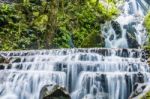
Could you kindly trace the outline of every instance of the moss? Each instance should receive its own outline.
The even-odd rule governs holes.
[[[147,31],[147,41],[144,47],[144,48],[149,49],[150,49],[150,11],[146,16],[144,21],[144,25]]]
[[[96,33],[92,32],[94,33],[89,34],[83,41],[81,45],[81,47],[87,48],[92,47],[99,47],[104,46],[104,42],[103,37],[101,37],[100,33]]]
[[[139,99],[150,99],[150,91],[148,92],[141,98]]]

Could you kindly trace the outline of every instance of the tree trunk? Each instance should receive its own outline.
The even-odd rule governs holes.
[[[45,45],[47,49],[51,47],[52,45],[52,40],[54,36],[57,26],[57,1],[55,0],[51,0],[49,5],[46,7],[51,7],[49,8],[48,9],[48,21],[46,35],[45,34],[46,41],[45,43],[47,44]]]

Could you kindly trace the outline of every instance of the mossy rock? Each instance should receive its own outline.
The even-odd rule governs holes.
[[[69,94],[64,88],[57,85],[53,85],[55,86],[51,85],[50,86],[48,85],[44,86],[41,90],[40,95],[40,99],[71,99],[70,95]]]
[[[0,63],[5,63],[7,64],[11,61],[3,56],[0,56]]]
[[[92,47],[100,47],[104,46],[104,39],[101,35],[101,33],[92,33],[88,35],[84,40],[81,45],[81,47],[87,48]]]
[[[148,92],[141,98],[139,99],[150,99],[150,91]]]
[[[148,61],[149,66],[150,64],[150,57],[149,57],[147,63]]]

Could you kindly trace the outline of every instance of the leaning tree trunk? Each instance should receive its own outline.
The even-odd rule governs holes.
[[[49,5],[46,6],[50,8],[46,8],[48,9],[48,20],[46,34],[45,35],[46,43],[45,47],[46,45],[46,48],[50,48],[52,44],[52,40],[54,36],[57,26],[57,0],[51,0]]]

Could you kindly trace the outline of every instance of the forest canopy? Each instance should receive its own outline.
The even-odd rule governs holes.
[[[101,33],[101,24],[114,18],[118,15],[119,11],[116,6],[116,1],[114,0],[106,0],[106,2],[104,3],[98,1],[100,0],[17,0],[10,3],[0,3],[0,50],[10,50],[33,49],[43,49],[56,48],[89,47],[100,47],[104,46],[104,40]]]

